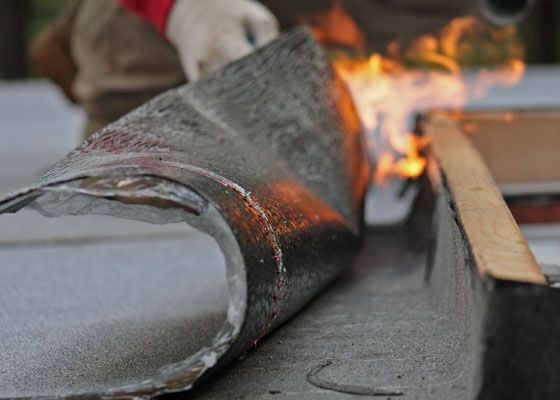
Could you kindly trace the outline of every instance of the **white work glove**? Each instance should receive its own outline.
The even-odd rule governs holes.
[[[186,77],[190,81],[195,81],[202,76],[252,52],[255,48],[263,45],[275,38],[279,31],[277,20],[268,9],[259,3],[251,0],[177,0],[171,9],[166,28],[166,34],[171,43],[177,48]]]

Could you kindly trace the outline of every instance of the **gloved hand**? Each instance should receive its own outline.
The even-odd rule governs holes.
[[[170,12],[166,28],[166,34],[170,41],[178,50],[185,74],[189,81],[194,81],[230,62],[247,55],[257,47],[262,46],[276,37],[279,31],[277,20],[266,7],[252,0],[177,0]]]

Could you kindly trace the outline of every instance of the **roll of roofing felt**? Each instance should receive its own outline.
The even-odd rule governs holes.
[[[12,303],[3,304],[0,326],[19,328],[1,332],[12,337],[9,355],[0,351],[0,397],[53,396],[57,397],[120,398],[150,397],[164,393],[188,389],[256,344],[258,340],[293,315],[353,261],[362,233],[363,200],[370,178],[369,166],[361,137],[361,129],[350,98],[322,52],[306,28],[298,28],[251,55],[194,84],[168,91],[98,132],[49,170],[38,184],[0,200],[0,214],[31,208],[47,216],[103,214],[159,224],[185,222],[215,238],[225,260],[228,306],[217,282],[213,256],[190,262],[188,272],[177,273],[177,279],[191,277],[184,300],[170,300],[169,309],[185,308],[186,322],[172,326],[162,304],[146,313],[145,306],[127,315],[139,315],[160,333],[134,336],[135,318],[120,320],[122,312],[85,318],[79,308],[60,316],[55,305],[34,297],[31,302],[24,292],[11,297]],[[158,284],[157,275],[166,269],[155,261],[149,274],[149,264],[132,272],[132,285],[150,288]],[[0,278],[1,286],[19,282],[24,277],[41,280],[20,266]],[[41,287],[46,297],[51,290],[64,297],[64,287],[88,287],[89,281],[73,282],[70,275],[61,277],[67,285]],[[114,294],[116,284],[98,280],[95,287],[96,299]],[[81,258],[92,267],[79,266],[94,279],[96,252]],[[35,367],[21,371],[8,366],[26,361]],[[142,347],[158,345],[158,353],[174,355],[165,359]],[[96,267],[110,279],[120,279],[117,273],[112,278],[110,268]],[[196,241],[184,243],[184,252],[189,254],[189,246],[207,246]],[[180,350],[171,342],[180,336],[185,344]],[[36,314],[60,319],[57,324]],[[72,297],[61,300],[61,304],[75,301]],[[133,302],[116,308],[138,306]],[[168,286],[158,289],[175,293]],[[125,301],[116,295],[114,302]]]

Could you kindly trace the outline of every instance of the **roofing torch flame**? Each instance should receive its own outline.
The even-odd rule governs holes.
[[[376,164],[374,179],[377,184],[385,183],[394,176],[418,178],[426,166],[426,160],[422,155],[422,149],[428,144],[426,139],[411,132],[414,114],[436,108],[461,109],[469,99],[483,96],[489,88],[496,85],[507,86],[517,84],[524,73],[523,51],[514,27],[491,28],[473,17],[461,17],[453,20],[435,33],[422,36],[411,42],[402,52],[398,42],[390,43],[385,55],[375,53],[368,56],[352,57],[345,53],[338,52],[333,58],[333,65],[349,89],[365,132],[372,159]],[[332,9],[309,20],[316,38],[326,44],[337,43],[337,31],[354,32],[349,36],[345,36],[340,44],[347,45],[351,37],[357,38],[356,48],[363,54],[364,40],[357,25],[340,5],[335,5]],[[492,65],[488,68],[478,69],[474,80],[466,80],[461,66],[476,67],[481,65]],[[321,26],[322,21],[329,21]]]

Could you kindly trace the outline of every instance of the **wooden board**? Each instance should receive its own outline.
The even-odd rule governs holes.
[[[462,130],[481,153],[497,183],[560,182],[560,159],[558,152],[560,145],[560,111],[552,110],[542,111],[508,111],[474,112],[457,113],[453,115],[458,122]]]
[[[508,208],[490,172],[481,155],[462,131],[455,119],[444,113],[432,113],[425,126],[425,133],[431,138],[430,155],[436,162],[444,176],[454,199],[459,219],[467,236],[480,275],[505,280],[545,284],[546,280],[525,239]]]

